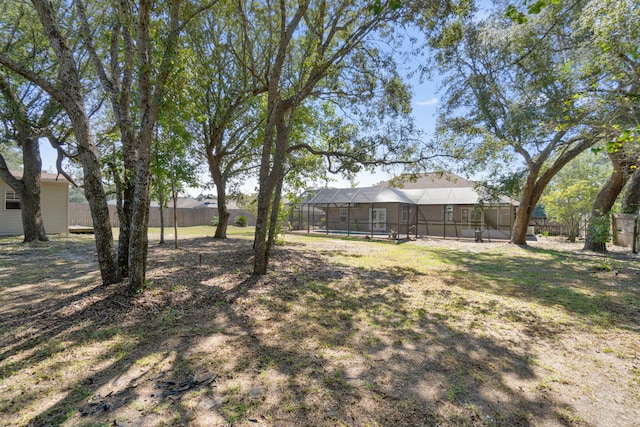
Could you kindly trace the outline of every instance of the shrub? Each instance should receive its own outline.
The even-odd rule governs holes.
[[[248,223],[248,220],[246,216],[241,215],[237,217],[236,217],[234,222],[236,226],[242,227],[246,227]]]
[[[609,215],[605,215],[603,216],[592,216],[589,222],[588,228],[593,242],[598,243],[606,243],[610,240],[611,236],[611,224]]]
[[[219,218],[218,216],[214,216],[211,221],[212,226],[218,226],[219,224]]]

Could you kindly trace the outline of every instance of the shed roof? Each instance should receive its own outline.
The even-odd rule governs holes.
[[[40,179],[41,182],[48,182],[64,184],[69,185],[69,183],[65,177],[61,175],[55,174],[53,173],[41,172]],[[10,170],[10,173],[17,179],[21,179],[23,175],[23,170]]]

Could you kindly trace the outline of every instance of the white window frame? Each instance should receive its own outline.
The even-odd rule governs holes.
[[[347,223],[348,219],[348,213],[347,208],[339,208],[339,223]]]
[[[445,220],[448,222],[452,222],[453,220],[453,213],[454,209],[452,204],[448,204],[444,206],[444,210]]]
[[[408,205],[402,205],[401,208],[401,217],[400,222],[403,224],[408,224],[410,220],[410,206]]]
[[[372,231],[386,231],[387,221],[387,208],[369,208],[369,223]]]
[[[5,190],[4,193],[4,210],[20,210],[21,208],[21,200],[19,196],[15,191],[11,190]],[[18,207],[8,207],[7,204],[9,202],[18,203]]]

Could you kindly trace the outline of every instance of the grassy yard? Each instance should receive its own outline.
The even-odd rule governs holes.
[[[131,297],[125,285],[100,286],[92,236],[58,236],[47,243],[24,245],[16,237],[0,239],[0,426],[398,426],[640,426],[640,267],[637,256],[619,252],[604,256],[581,252],[578,246],[535,241],[528,249],[502,243],[466,243],[451,241],[416,241],[398,245],[361,239],[288,235],[284,246],[275,247],[268,276],[252,276],[252,228],[231,228],[227,241],[212,240],[213,227],[179,229],[180,249],[173,249],[171,229],[166,229],[166,245],[157,245],[158,230],[151,230],[147,289]]]

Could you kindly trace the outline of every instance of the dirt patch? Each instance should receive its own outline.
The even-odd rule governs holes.
[[[522,248],[505,243],[431,240],[401,244],[296,236],[290,236],[286,246],[275,248],[268,276],[251,276],[251,239],[237,238],[219,242],[207,237],[181,240],[181,248],[151,245],[146,290],[131,297],[125,285],[99,286],[90,237],[55,238],[50,244],[31,247],[0,239],[0,375],[0,424],[9,426],[82,425],[154,426],[159,425],[223,426],[338,425],[360,426],[417,425],[495,426],[640,425],[640,272],[636,256],[616,250],[604,257],[583,253],[580,246],[544,239]]]

